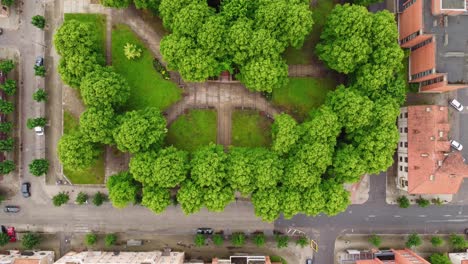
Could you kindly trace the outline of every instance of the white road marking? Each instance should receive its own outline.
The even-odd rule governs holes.
[[[429,220],[425,222],[429,223],[433,223],[448,222],[467,222],[468,220],[468,219],[450,219],[448,220]]]
[[[372,217],[372,218],[377,216],[375,215],[368,215],[368,217]]]
[[[442,215],[445,217],[451,217],[453,215]]]
[[[398,218],[402,217],[399,215],[394,215],[394,217]]]
[[[426,217],[428,215],[417,215],[420,217]]]

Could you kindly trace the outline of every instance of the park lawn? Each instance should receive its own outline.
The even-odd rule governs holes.
[[[324,103],[326,96],[329,91],[334,90],[337,84],[335,80],[331,78],[309,78],[306,77],[302,78],[289,78],[289,83],[284,87],[278,89],[274,89],[272,95],[272,103],[295,117],[299,121],[305,120],[311,110],[318,107]]]
[[[320,39],[320,35],[322,31],[326,21],[328,15],[334,7],[337,2],[336,0],[317,0],[316,6],[312,7],[312,13],[314,24],[311,32],[306,38],[304,44],[301,48],[297,49],[292,47],[288,47],[282,56],[285,58],[288,65],[299,64],[310,64],[313,60],[315,56],[315,47]]]
[[[95,28],[96,28],[98,33],[97,38],[98,36],[98,42],[101,43],[99,52],[102,54],[103,58],[107,57],[106,56],[106,16],[103,14],[85,14],[71,13],[67,13],[65,14],[64,15],[64,19],[67,20],[75,19],[81,22],[87,22],[92,24],[94,29]]]
[[[105,165],[104,156],[104,152],[103,152],[93,166],[89,168],[82,170],[72,170],[68,168],[64,167],[63,170],[64,175],[74,184],[104,184]],[[64,134],[72,133],[79,129],[79,119],[72,114],[68,111],[64,110],[63,115],[63,130]]]
[[[260,115],[258,111],[248,110],[250,111],[234,111],[232,115],[232,140],[231,144],[234,146],[245,147],[268,147],[271,143],[271,121],[265,117]]]
[[[217,143],[217,112],[213,110],[190,110],[187,114],[183,114],[176,119],[169,128],[166,139],[166,144],[175,146],[177,148],[189,151],[193,151],[202,146],[208,145],[210,142]]]
[[[131,94],[126,106],[127,110],[131,110],[142,109],[148,107],[155,107],[164,110],[176,102],[181,98],[181,89],[174,83],[170,81],[164,80],[162,76],[153,67],[153,54],[147,49],[145,45],[129,27],[120,23],[114,27],[112,31],[112,63],[115,71],[119,73],[126,78],[131,88]],[[142,54],[140,58],[133,60],[129,60],[125,57],[124,50],[125,43],[130,43],[135,44],[142,49]]]

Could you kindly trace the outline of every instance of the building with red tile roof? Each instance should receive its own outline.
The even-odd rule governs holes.
[[[394,259],[380,260],[382,259],[377,258],[370,260],[358,260],[357,259],[356,264],[431,264],[423,258],[418,255],[414,252],[408,249],[395,250],[391,249],[394,254]]]
[[[419,92],[444,92],[468,87],[468,74],[467,70],[468,64],[466,60],[468,57],[468,34],[465,33],[468,26],[468,17],[467,0],[397,0],[398,16],[399,42],[401,47],[410,49],[409,64],[409,82],[419,85]]]

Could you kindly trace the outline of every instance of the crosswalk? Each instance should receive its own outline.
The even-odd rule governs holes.
[[[83,223],[77,223],[79,224],[74,224],[73,231],[77,233],[86,233],[91,231],[88,225]]]

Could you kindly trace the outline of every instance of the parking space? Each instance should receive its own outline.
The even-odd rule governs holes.
[[[454,133],[454,139],[458,139],[458,140],[464,147],[462,151],[463,156],[468,159],[468,106],[468,88],[466,88],[458,91],[458,95],[457,96],[459,101],[465,106],[463,111],[455,113],[453,114],[458,115],[455,119],[453,120],[459,124],[456,124],[458,129],[457,130],[455,135]]]

